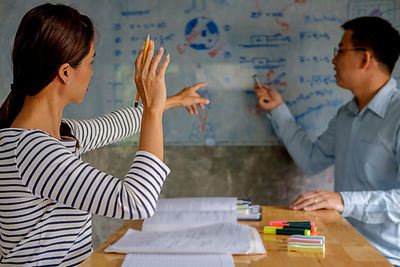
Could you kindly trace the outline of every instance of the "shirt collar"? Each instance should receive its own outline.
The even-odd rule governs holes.
[[[397,83],[396,81],[392,76],[387,83],[383,86],[373,98],[363,110],[361,113],[363,113],[368,109],[372,111],[382,118],[384,118],[386,112],[389,106],[390,101],[392,96],[396,89]],[[355,115],[359,114],[358,113],[358,106],[355,96],[348,107],[348,109]]]

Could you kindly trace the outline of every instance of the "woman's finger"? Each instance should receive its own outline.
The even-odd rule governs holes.
[[[156,73],[157,71],[158,66],[161,59],[163,55],[164,49],[163,47],[160,47],[156,55],[152,61],[151,60],[150,67],[150,73]]]
[[[158,72],[159,75],[165,76],[165,73],[167,68],[170,61],[170,54],[167,54],[163,62],[160,66]]]
[[[197,83],[187,88],[190,89],[192,91],[196,91],[200,88],[205,86],[209,83],[207,82],[200,82],[202,83]]]
[[[141,72],[142,67],[143,53],[144,47],[142,46],[138,55],[135,61],[135,77],[139,77],[139,75]]]
[[[154,53],[154,41],[150,40],[149,46],[148,49],[145,60],[143,68],[143,72],[144,70],[146,73],[149,68],[151,61],[152,57],[153,59]]]
[[[196,105],[193,105],[191,106],[194,113],[194,114],[198,114],[198,111]]]
[[[190,113],[188,114],[193,114],[193,113],[190,107],[185,107],[185,109]]]

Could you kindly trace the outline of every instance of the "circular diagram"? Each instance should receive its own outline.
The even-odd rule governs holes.
[[[186,24],[185,32],[186,40],[188,40],[190,47],[197,50],[205,50],[213,48],[216,45],[219,38],[219,33],[217,25],[213,21],[206,17],[199,17],[193,19]]]

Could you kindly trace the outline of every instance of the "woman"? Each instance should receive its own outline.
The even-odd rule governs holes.
[[[143,47],[135,62],[135,81],[143,103],[142,108],[125,108],[98,119],[82,121],[62,120],[63,110],[66,104],[82,102],[93,73],[91,65],[94,57],[94,32],[91,20],[74,9],[63,5],[45,4],[30,10],[23,18],[16,34],[12,55],[13,67],[13,82],[10,93],[0,110],[0,227],[1,263],[12,265],[53,265],[62,266],[79,265],[91,252],[91,213],[117,218],[130,219],[146,218],[153,214],[160,190],[170,169],[163,163],[163,143],[162,114],[165,109],[178,106],[187,106],[188,111],[197,113],[196,104],[207,104],[208,100],[199,97],[195,90],[206,84],[197,84],[183,90],[166,101],[165,72],[169,62],[169,54],[160,65],[163,52],[162,48],[154,55],[154,43],[151,42],[144,64],[142,64]],[[80,160],[80,154],[125,138],[137,132],[141,127],[139,150],[127,175],[121,180],[94,168]]]

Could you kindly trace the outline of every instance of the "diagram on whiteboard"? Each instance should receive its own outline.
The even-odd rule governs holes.
[[[188,115],[185,109],[168,110],[164,116],[164,126],[165,144],[170,145],[256,145],[279,144],[266,113],[257,106],[252,75],[257,74],[262,82],[277,89],[299,125],[314,138],[322,132],[339,107],[351,99],[351,93],[336,86],[332,62],[333,50],[340,41],[343,31],[340,26],[347,20],[360,16],[380,16],[390,21],[396,28],[400,30],[400,3],[396,0],[345,0],[331,1],[309,0],[248,0],[244,1],[222,0],[192,0],[188,1],[168,0],[118,0],[112,1],[100,0],[73,1],[74,6],[94,20],[96,28],[96,59],[94,65],[94,73],[87,97],[79,107],[75,106],[66,109],[66,115],[73,118],[88,118],[102,115],[119,108],[132,105],[136,92],[134,81],[134,61],[149,33],[157,49],[161,46],[172,56],[166,75],[167,94],[171,95],[192,84],[207,81],[207,86],[199,90],[199,94],[211,100],[197,115]],[[0,32],[4,54],[0,58],[0,79],[3,84],[11,84],[10,48],[16,28],[3,27]],[[13,10],[0,16],[0,22],[4,25],[17,25],[24,12],[36,4],[29,1],[1,0],[0,10]],[[138,137],[126,141],[127,145],[137,143]],[[393,76],[399,80],[400,76],[397,66]]]

